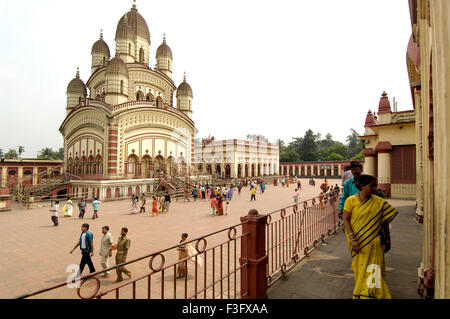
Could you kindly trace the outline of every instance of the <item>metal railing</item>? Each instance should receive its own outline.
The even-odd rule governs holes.
[[[266,224],[266,254],[268,255],[267,278],[267,284],[269,287],[278,280],[304,258],[322,242],[329,236],[336,231],[341,223],[338,214],[337,202],[339,198],[339,192],[336,192],[331,202],[327,194],[322,197],[318,197],[303,201],[297,204],[269,213]]]
[[[233,299],[242,298],[242,291],[247,291],[246,287],[241,288],[241,271],[248,266],[247,260],[240,259],[242,248],[247,249],[247,237],[249,233],[242,234],[242,223],[241,223],[171,247],[88,275],[83,276],[79,279],[80,283],[79,288],[71,289],[67,287],[67,283],[63,283],[21,296],[18,298],[71,298],[78,297],[84,299],[104,298],[109,299],[135,299],[139,298],[156,299],[193,299],[202,298],[213,299],[217,298],[224,299]],[[100,279],[105,272],[127,265],[136,267],[137,264],[146,265],[149,270],[137,276],[119,283],[112,284],[110,280]],[[191,243],[195,249],[197,253],[182,259],[178,258],[177,247]],[[177,280],[177,271],[182,264],[187,270],[187,275]],[[193,265],[187,262],[193,260]]]
[[[251,210],[247,216],[241,217],[242,223],[222,229],[200,237],[94,273],[80,277],[81,286],[76,289],[68,289],[66,282],[25,295],[18,298],[73,298],[77,296],[83,299],[104,298],[120,298],[135,299],[139,298],[158,299],[193,299],[202,298],[213,299],[218,298],[222,299],[253,298],[263,298],[265,290],[281,278],[331,234],[335,232],[342,223],[338,216],[337,204],[339,192],[336,192],[332,200],[326,195],[303,201],[297,204],[260,216],[257,211]],[[140,272],[137,276],[120,283],[114,283],[110,280],[101,279],[101,274],[126,265],[132,266],[133,273]],[[179,259],[178,247],[191,243],[195,248],[195,253],[185,258]],[[179,266],[183,266],[188,270],[186,276],[181,279],[176,279]]]

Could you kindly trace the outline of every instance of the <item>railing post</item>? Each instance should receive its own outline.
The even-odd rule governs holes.
[[[241,293],[243,299],[265,299],[267,296],[266,292],[267,282],[267,271],[268,257],[266,253],[265,245],[266,241],[265,236],[266,232],[265,229],[267,217],[266,215],[260,215],[257,210],[253,209],[249,211],[248,215],[240,218],[241,222],[245,224],[242,225],[242,234],[250,233],[249,235],[243,236],[241,242],[241,255],[240,262],[241,264],[248,263],[247,267],[242,268],[241,277]]]

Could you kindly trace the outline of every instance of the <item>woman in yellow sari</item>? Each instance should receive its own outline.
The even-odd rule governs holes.
[[[368,175],[361,175],[356,187],[361,191],[357,194],[349,197],[345,202],[343,213],[344,226],[346,233],[349,249],[353,257],[352,266],[355,277],[355,285],[353,293],[353,299],[391,299],[391,294],[384,279],[385,273],[384,253],[390,246],[390,240],[385,230],[391,221],[395,218],[397,211],[385,200],[377,196],[373,195],[377,188],[377,181],[375,177]]]

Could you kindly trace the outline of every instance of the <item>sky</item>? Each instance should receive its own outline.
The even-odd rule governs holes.
[[[182,82],[184,71],[193,91],[193,117],[200,139],[209,135],[219,139],[245,138],[247,134],[262,134],[272,141],[281,139],[288,143],[295,137],[302,137],[308,128],[323,135],[330,133],[334,139],[344,143],[352,127],[363,135],[365,118],[368,110],[377,110],[380,95],[385,89],[391,102],[394,96],[398,104],[398,111],[411,110],[412,104],[406,65],[406,50],[411,31],[408,2],[404,0],[341,0],[279,0],[275,1],[257,0],[169,0],[136,0],[137,8],[148,24],[151,37],[150,66],[154,67],[156,50],[162,42],[164,32],[173,54],[173,80],[177,86]],[[118,21],[132,6],[132,0],[28,0],[14,1],[0,0],[0,36],[2,43],[0,59],[0,147],[4,152],[19,145],[26,147],[22,158],[35,157],[41,148],[50,147],[56,150],[64,144],[59,128],[65,117],[67,84],[75,77],[77,65],[82,79],[86,83],[90,75],[92,46],[103,28],[104,39],[110,47],[111,55],[115,55],[114,37]]]

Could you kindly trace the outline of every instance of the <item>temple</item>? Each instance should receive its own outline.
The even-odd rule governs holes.
[[[74,79],[68,84],[67,92],[66,116],[60,127],[60,131],[64,139],[64,171],[81,178],[73,181],[71,193],[75,196],[99,197],[103,199],[126,196],[152,190],[153,179],[162,175],[170,177],[187,171],[193,163],[195,126],[192,119],[193,95],[191,86],[186,82],[186,74],[182,83],[176,86],[172,78],[173,62],[172,52],[166,41],[165,35],[155,54],[156,64],[154,68],[150,68],[150,32],[146,22],[133,3],[133,7],[118,20],[115,37],[115,55],[111,56],[110,49],[101,32],[98,40],[93,44],[91,52],[92,60],[90,77],[85,83],[80,77],[78,69]]]

